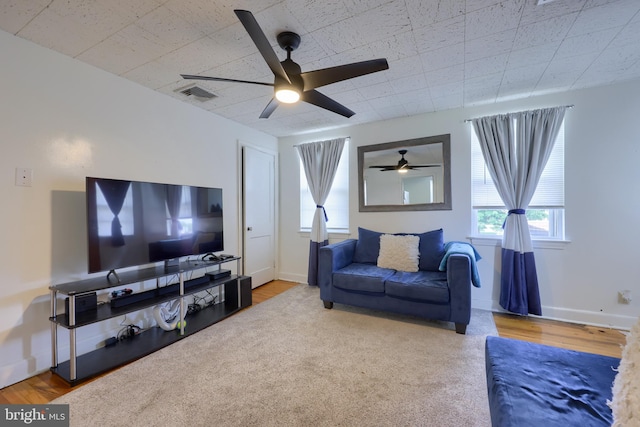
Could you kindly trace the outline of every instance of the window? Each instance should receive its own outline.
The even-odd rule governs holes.
[[[180,206],[179,214],[177,219],[178,223],[178,237],[186,235],[191,235],[193,232],[193,225],[190,188],[187,186],[182,186]],[[168,206],[165,204],[166,225],[167,229],[167,236],[177,237],[172,235],[172,221]]]
[[[330,193],[324,206],[328,217],[327,226],[328,231],[333,232],[348,232],[349,227],[349,140],[347,137],[344,146]],[[299,161],[300,181],[300,231],[310,231],[316,207],[308,187],[303,165],[301,160]]]
[[[546,165],[535,193],[526,212],[532,239],[564,239],[564,122],[560,129],[552,152]],[[473,129],[471,133],[472,155],[472,182],[473,234],[479,236],[501,236],[503,232],[502,225],[507,215],[507,211],[486,168],[478,139]]]
[[[112,236],[112,223],[114,216],[99,185],[96,184],[97,217],[98,227],[98,235],[102,237],[107,237]],[[132,236],[134,233],[133,205],[132,188],[130,185],[118,216],[123,236]]]

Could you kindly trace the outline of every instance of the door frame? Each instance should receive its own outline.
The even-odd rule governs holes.
[[[244,223],[245,216],[244,205],[244,184],[243,180],[244,162],[243,149],[247,147],[267,154],[273,156],[274,160],[274,231],[274,271],[275,279],[279,279],[279,253],[279,189],[279,159],[278,152],[244,141],[238,139],[237,148],[237,166],[238,174],[237,178],[238,198],[238,210],[240,217],[238,223],[238,246],[242,258],[240,275],[245,273],[245,235],[246,227]]]

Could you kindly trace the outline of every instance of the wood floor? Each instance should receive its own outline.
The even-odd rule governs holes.
[[[621,347],[625,342],[625,335],[619,331],[612,329],[595,327],[541,319],[494,313],[494,319],[500,336],[533,342],[592,353],[617,357],[621,356]],[[0,404],[45,404],[58,397],[65,394],[73,389],[63,380],[49,372],[45,372],[0,390]],[[252,301],[254,305],[265,301],[297,285],[297,283],[277,280],[259,287],[252,291]],[[78,384],[75,388],[83,386]]]
[[[584,352],[621,358],[622,348],[626,342],[626,335],[620,330],[550,320],[531,317],[525,317],[501,313],[494,313],[494,319],[499,336],[532,342]]]

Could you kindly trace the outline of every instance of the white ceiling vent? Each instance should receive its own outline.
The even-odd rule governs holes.
[[[203,102],[212,99],[216,97],[216,95],[196,85],[190,85],[190,86],[176,90],[180,93],[186,96],[192,96],[199,100]]]

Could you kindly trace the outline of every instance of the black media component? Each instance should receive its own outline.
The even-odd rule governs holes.
[[[252,305],[252,286],[251,277],[246,276],[239,279],[240,283],[241,291],[241,307],[244,308]]]
[[[222,269],[212,272],[206,273],[207,276],[211,278],[211,280],[215,280],[228,277],[231,275],[231,270]]]
[[[252,305],[252,292],[251,277],[247,276],[240,276],[237,283],[236,281],[225,283],[224,290],[225,288],[225,306],[229,309],[237,308],[238,300],[238,281],[240,288],[240,308],[244,308]]]
[[[143,292],[133,293],[124,295],[111,299],[110,304],[112,308],[117,308],[121,307],[142,301],[153,299],[156,295],[155,290]]]
[[[222,189],[91,177],[86,177],[86,188],[88,243],[88,272],[93,273],[163,261],[169,265],[178,261],[180,257],[223,251],[223,204]]]
[[[204,275],[199,277],[192,279],[184,281],[184,289],[186,290],[193,286],[207,283],[211,280],[208,276]],[[157,295],[164,295],[172,293],[179,294],[179,283],[173,284],[157,288]]]
[[[97,310],[97,293],[95,292],[85,294],[77,295],[75,298],[75,310],[76,314],[93,310]],[[69,299],[68,296],[65,300],[65,312],[68,313],[70,312],[69,305]]]

